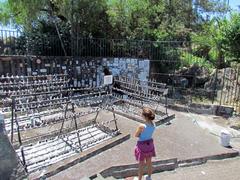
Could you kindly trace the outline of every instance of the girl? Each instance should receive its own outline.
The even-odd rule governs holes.
[[[140,124],[136,131],[135,136],[139,138],[137,144],[135,148],[135,156],[137,161],[139,161],[139,165],[138,178],[140,180],[142,179],[144,165],[146,161],[148,176],[145,178],[150,180],[151,179],[152,169],[152,162],[151,158],[156,156],[155,149],[152,137],[153,133],[155,129],[155,125],[154,125],[153,121],[155,118],[155,113],[149,108],[145,107],[142,112],[142,116],[144,119],[145,120],[145,124]]]

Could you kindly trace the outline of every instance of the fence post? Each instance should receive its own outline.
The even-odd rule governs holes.
[[[14,132],[13,133],[14,127],[13,128],[14,125],[14,119],[15,105],[15,99],[13,96],[11,103],[11,143],[13,143],[13,134]]]
[[[176,66],[175,62],[173,63],[174,67],[174,71],[172,77],[173,77],[172,80],[172,95],[175,99],[176,98],[174,94],[175,94],[175,86],[174,88],[175,80],[176,69],[175,64]]]
[[[233,104],[236,111],[237,112],[239,102],[237,101],[239,100],[237,96],[238,87],[240,87],[239,83],[238,85],[239,77],[240,73],[239,75],[240,66],[237,66],[236,69],[236,77],[237,75],[236,80],[235,88],[233,89],[235,89],[234,96],[234,101],[237,103],[235,105]]]
[[[223,81],[223,83],[221,91],[220,100],[220,104],[218,105],[222,105],[222,99],[224,88],[225,82],[226,68],[224,68]]]
[[[214,85],[212,93],[212,104],[214,104],[215,96],[215,92],[217,88],[217,84],[218,78],[217,80],[218,73],[218,69],[216,68],[215,76]]]
[[[192,86],[190,96],[190,101],[192,104],[192,96],[195,91],[194,92],[196,85],[196,73],[195,71],[193,75]],[[197,93],[196,92],[196,94],[197,94]]]

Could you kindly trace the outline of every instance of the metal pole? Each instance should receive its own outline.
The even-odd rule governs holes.
[[[233,106],[236,106],[236,112],[237,110],[237,102],[238,100],[237,95],[237,91],[239,76],[239,70],[240,68],[238,67],[236,67],[237,71],[236,76],[237,74],[236,81],[235,88],[234,101],[235,99]],[[236,105],[234,105],[235,103],[236,101]]]
[[[17,127],[18,139],[20,147],[22,158],[23,164],[26,172],[28,172],[26,163],[25,159],[24,150],[23,151],[21,136],[18,122],[17,118],[17,114],[16,113],[14,114],[15,118],[15,122]]]
[[[62,131],[66,117],[68,108],[68,104],[70,103],[70,97],[72,97],[73,93],[72,89],[71,91],[70,89],[70,93],[68,97],[68,102],[66,104],[65,113],[64,114],[64,118],[60,129],[60,133],[61,135]]]
[[[13,137],[14,123],[13,125],[14,119],[15,105],[15,99],[16,98],[12,97],[12,101],[11,112],[11,118],[12,116],[11,121],[11,143],[13,143]]]
[[[75,112],[74,103],[72,103],[72,113],[74,114],[73,119],[74,117],[75,127],[76,131],[79,144],[80,150],[82,153],[82,149],[81,142],[79,134],[77,125],[76,116]]]
[[[20,147],[22,158],[22,162],[25,170],[28,174],[27,164],[26,163],[24,152],[23,146]]]
[[[114,120],[115,125],[116,129],[115,128],[116,132],[118,130],[117,121],[116,115],[113,107],[112,108],[112,109]]]
[[[220,98],[220,105],[222,105],[222,99],[224,88],[225,82],[226,68],[224,68],[223,82],[221,93]]]
[[[67,113],[68,106],[69,102],[67,102],[64,115],[63,121],[61,125],[60,131],[59,135],[60,133],[61,135],[62,131],[66,117]]]
[[[165,106],[166,110],[165,108],[166,114],[167,115],[168,115],[167,106],[168,101],[167,100],[168,89],[166,89],[163,94],[164,97],[165,95]]]
[[[98,110],[96,115],[94,119],[94,123],[96,123],[96,120],[99,114],[100,110]]]
[[[214,96],[215,98],[215,93],[217,86],[217,81],[218,69],[216,68],[215,78],[213,91],[212,92],[212,104],[214,104],[214,98],[215,100]]]
[[[16,113],[14,114],[15,118],[15,122],[17,127],[18,139],[20,145],[21,147],[22,143],[20,132],[19,125],[17,119],[17,114]]]
[[[167,98],[167,94],[165,97],[165,101],[166,113],[167,117],[168,115],[168,110],[167,105],[168,103]]]

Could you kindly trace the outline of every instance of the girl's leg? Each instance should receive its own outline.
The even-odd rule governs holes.
[[[138,175],[138,179],[141,180],[143,175],[144,165],[145,164],[144,161],[139,161],[139,168]]]
[[[146,158],[147,172],[149,177],[151,177],[152,173],[152,157],[148,157],[150,158]]]

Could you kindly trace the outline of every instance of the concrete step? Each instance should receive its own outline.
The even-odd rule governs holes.
[[[91,180],[91,179],[87,177],[84,177],[79,180]]]
[[[97,177],[93,179],[96,180],[118,180],[112,176],[110,177],[104,178],[101,174],[97,174]]]
[[[110,177],[104,178],[107,180],[118,180],[112,176]]]
[[[97,178],[94,179],[96,180],[105,180],[105,179],[101,174],[97,174]]]

